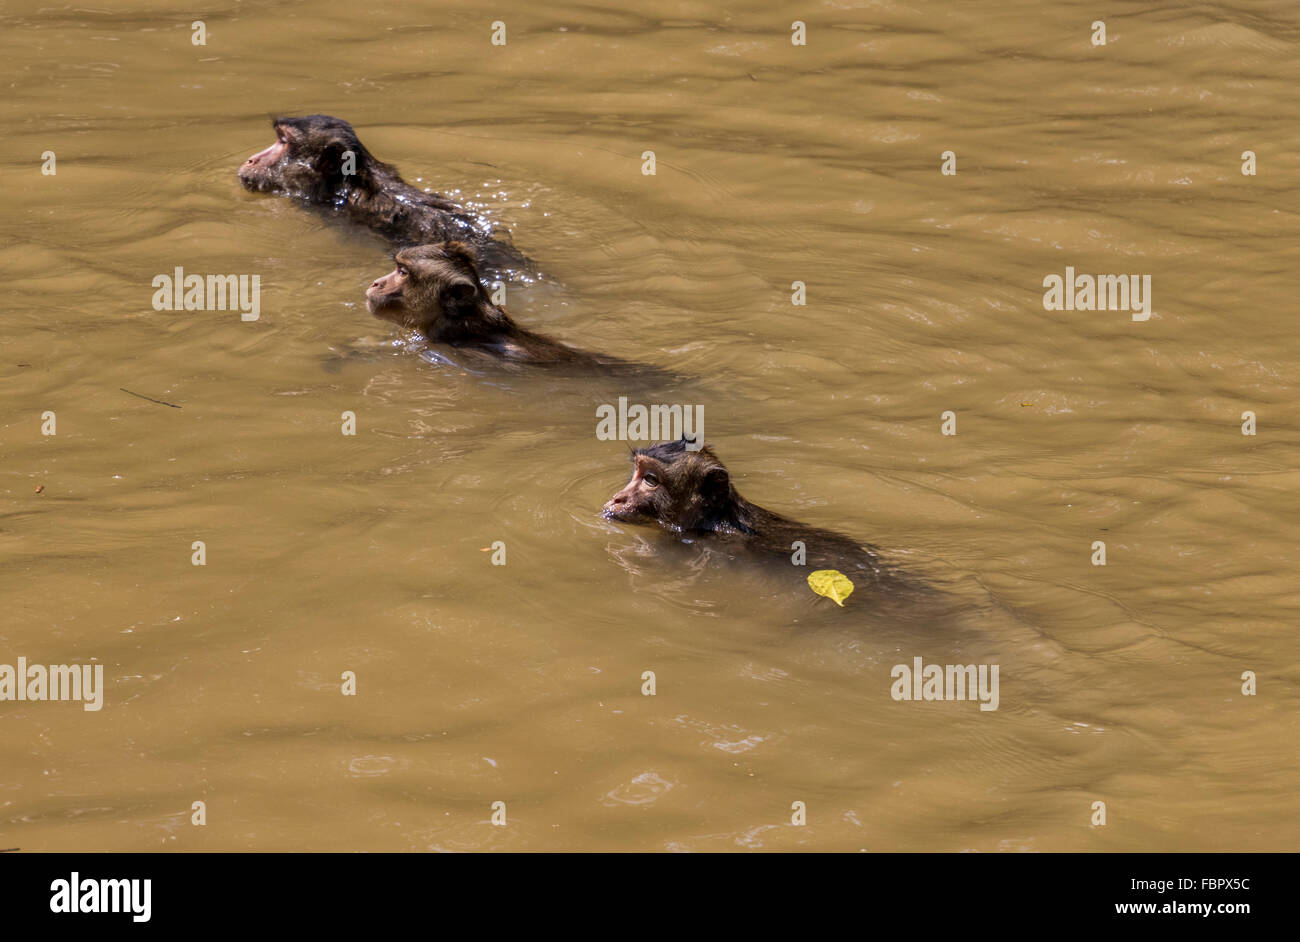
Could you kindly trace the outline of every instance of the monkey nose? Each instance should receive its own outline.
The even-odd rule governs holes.
[[[370,284],[370,289],[374,289],[379,287],[381,283],[382,279],[378,279]]]

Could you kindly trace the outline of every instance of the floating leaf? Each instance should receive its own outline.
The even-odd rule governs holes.
[[[843,600],[848,598],[854,589],[854,585],[849,578],[837,570],[818,570],[808,574],[807,581],[810,587],[816,594],[830,598],[843,608]]]

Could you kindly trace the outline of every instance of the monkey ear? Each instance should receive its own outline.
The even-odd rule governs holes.
[[[729,475],[726,469],[719,465],[710,469],[706,474],[702,483],[701,490],[711,497],[723,498],[728,494],[730,487]]]
[[[440,297],[444,307],[452,311],[462,311],[471,306],[478,294],[478,286],[467,281],[455,281],[443,287],[440,293]]]
[[[323,145],[316,163],[316,168],[323,176],[332,177],[342,171],[343,155],[347,148],[343,143],[337,140],[332,140]]]

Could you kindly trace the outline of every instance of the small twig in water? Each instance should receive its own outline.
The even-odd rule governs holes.
[[[143,395],[121,387],[119,387],[120,390],[136,397],[159,404],[178,409],[182,408],[181,406]]]

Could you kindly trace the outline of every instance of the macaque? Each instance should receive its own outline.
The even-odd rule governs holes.
[[[628,523],[655,523],[679,536],[685,542],[705,541],[726,551],[747,552],[792,564],[797,540],[805,546],[805,574],[818,569],[837,569],[855,581],[885,578],[891,574],[873,546],[861,545],[847,536],[793,521],[745,500],[736,490],[725,467],[706,444],[692,451],[684,439],[635,450],[632,454],[633,478],[602,507],[605,518]]]
[[[401,249],[394,254],[395,270],[373,282],[366,292],[367,308],[375,316],[419,333],[431,344],[448,346],[454,351],[452,361],[496,362],[511,365],[568,366],[604,372],[649,371],[653,368],[577,349],[518,326],[503,308],[494,304],[481,281],[471,251],[466,244],[454,241]]]
[[[528,260],[504,238],[494,238],[485,221],[445,196],[426,192],[403,181],[395,168],[372,157],[347,122],[324,114],[273,120],[276,143],[248,158],[238,171],[240,182],[249,190],[285,195],[321,209],[333,211],[350,222],[370,228],[393,245],[412,245],[456,239],[470,244],[480,261],[494,269],[530,268]]]

